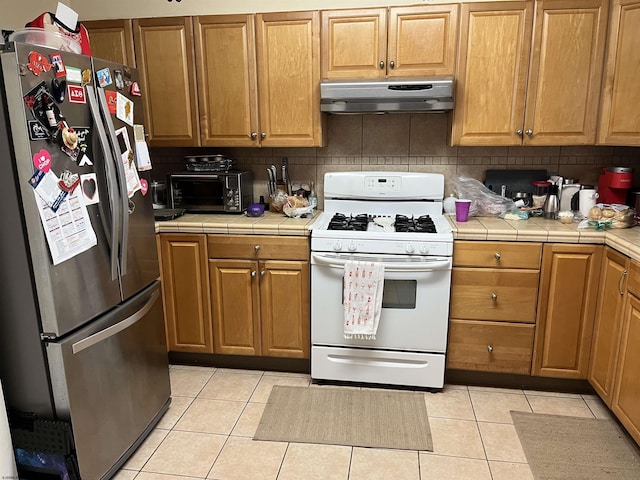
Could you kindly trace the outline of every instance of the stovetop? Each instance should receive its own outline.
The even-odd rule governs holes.
[[[421,215],[417,217],[398,214],[394,216],[386,215],[374,215],[366,214],[348,215],[340,213],[335,213],[329,222],[326,230],[347,231],[375,231],[382,227],[384,231],[404,232],[427,233],[437,233],[436,225],[430,215]]]

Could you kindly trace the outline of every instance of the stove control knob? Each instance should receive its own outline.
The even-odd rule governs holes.
[[[334,251],[338,251],[342,250],[342,245],[340,241],[336,241],[333,245],[333,249]]]
[[[429,251],[429,246],[427,245],[421,245],[420,248],[420,252],[423,254],[427,254]]]
[[[415,249],[414,245],[411,244],[407,244],[405,248],[406,252],[411,254],[412,253],[416,250]]]
[[[352,251],[356,251],[357,247],[357,246],[354,242],[350,242],[348,246],[348,250],[354,252]]]

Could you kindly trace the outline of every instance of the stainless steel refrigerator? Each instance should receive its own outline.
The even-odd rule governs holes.
[[[42,418],[70,421],[80,474],[83,480],[110,478],[134,451],[168,408],[170,401],[169,374],[151,196],[150,171],[143,155],[138,155],[133,126],[144,122],[137,70],[101,60],[29,44],[8,43],[0,55],[1,67],[0,120],[0,321],[0,374],[8,410],[35,414]]]

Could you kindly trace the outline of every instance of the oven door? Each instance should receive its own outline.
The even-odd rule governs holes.
[[[341,346],[442,353],[446,351],[452,258],[448,257],[426,257],[401,255],[342,254],[313,252],[311,258],[311,277],[312,281],[311,304],[312,345]],[[349,260],[381,262],[385,268],[382,310],[375,340],[344,338],[343,280],[345,262]]]

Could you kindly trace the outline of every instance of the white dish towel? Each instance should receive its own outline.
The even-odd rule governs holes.
[[[346,261],[344,268],[344,335],[345,339],[357,338],[375,340],[381,313],[384,284],[384,264],[376,262]]]

